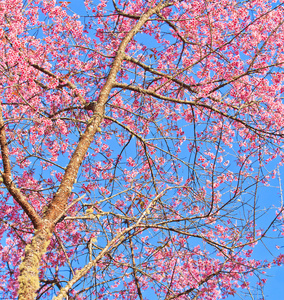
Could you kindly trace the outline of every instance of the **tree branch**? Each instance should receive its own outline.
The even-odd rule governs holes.
[[[9,156],[9,152],[8,145],[6,137],[5,124],[3,119],[2,106],[0,103],[0,142],[1,152],[3,164],[4,172],[0,171],[3,181],[9,192],[13,197],[16,202],[20,205],[32,222],[34,227],[36,229],[42,226],[42,220],[34,208],[27,200],[23,193],[16,186],[12,179],[11,168]]]

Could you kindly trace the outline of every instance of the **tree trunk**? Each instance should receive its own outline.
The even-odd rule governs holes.
[[[38,270],[40,265],[41,258],[46,251],[48,246],[57,220],[66,210],[73,185],[77,177],[79,169],[82,163],[96,132],[100,131],[99,127],[104,117],[105,105],[108,99],[111,90],[115,85],[117,74],[125,57],[125,50],[127,45],[138,32],[148,19],[152,15],[158,12],[169,5],[168,1],[161,1],[156,5],[148,9],[140,18],[123,40],[120,45],[105,84],[100,93],[93,115],[89,121],[84,133],[81,136],[77,146],[70,160],[58,189],[47,209],[42,220],[43,226],[41,222],[35,223],[35,233],[30,243],[26,246],[24,258],[20,266],[19,287],[19,300],[33,300],[36,296],[36,292],[39,287],[39,274]],[[40,66],[33,64],[32,66],[44,73],[48,74],[53,77],[57,77]],[[2,147],[5,149],[5,140]],[[58,78],[59,81],[63,79]]]
[[[38,271],[43,254],[46,253],[47,248],[49,244],[52,235],[50,231],[46,225],[46,228],[41,229],[35,231],[35,234],[32,239],[30,243],[26,246],[25,250],[25,254],[22,262],[19,269],[21,274],[18,279],[19,283],[19,300],[31,300],[35,299],[36,295],[36,291],[38,290],[39,286],[39,271]]]

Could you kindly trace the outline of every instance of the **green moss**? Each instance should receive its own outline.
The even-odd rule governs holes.
[[[27,245],[25,249],[25,256],[21,263],[19,267],[20,273],[19,280],[18,278],[19,284],[19,300],[30,300],[34,299],[36,295],[36,291],[38,290],[40,286],[38,269],[39,269],[41,257],[45,253],[47,248],[50,243],[51,234],[46,232],[40,232],[42,233],[37,232],[33,238],[30,244]]]

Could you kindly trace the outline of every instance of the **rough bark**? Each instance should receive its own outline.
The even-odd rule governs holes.
[[[50,242],[56,221],[66,210],[73,185],[77,177],[79,169],[82,163],[96,132],[100,131],[99,127],[103,119],[104,115],[105,105],[108,99],[111,90],[115,85],[117,74],[125,57],[125,49],[128,44],[149,18],[152,15],[158,12],[165,7],[169,6],[168,1],[162,1],[157,5],[149,9],[138,21],[122,41],[116,55],[106,82],[100,93],[93,115],[89,121],[85,131],[82,135],[74,152],[70,160],[60,185],[39,225],[30,243],[26,246],[24,258],[20,266],[19,289],[19,300],[31,300],[35,298],[37,289],[39,288],[39,268],[42,255],[45,253]],[[33,67],[46,74],[48,73],[40,66],[34,65]],[[63,298],[64,294],[73,284],[69,284],[60,294]],[[100,256],[104,253],[103,251]],[[48,76],[53,76],[52,74]]]
[[[42,255],[45,253],[50,242],[50,239],[52,235],[48,227],[36,231],[34,236],[29,244],[25,247],[25,255],[23,260],[20,266],[19,287],[19,300],[33,300],[36,296],[36,292],[39,287],[39,276],[38,271]]]

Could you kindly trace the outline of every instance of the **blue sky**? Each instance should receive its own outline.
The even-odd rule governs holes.
[[[267,270],[268,280],[265,286],[264,291],[265,299],[282,299],[284,294],[284,286],[283,282],[284,276],[284,267],[278,267]],[[257,259],[262,259],[265,257],[270,258],[274,255],[276,256],[281,250],[276,249],[276,245],[279,245],[280,247],[284,247],[283,240],[276,241],[272,239],[265,239],[265,243],[269,251],[267,250],[265,246],[261,244],[257,246],[255,254]],[[279,188],[272,188],[264,187],[259,190],[259,199],[260,203],[265,203],[265,207],[269,207],[271,202],[272,202],[276,199],[280,200],[280,195]],[[70,7],[73,11],[79,15],[85,15],[84,7],[81,0],[71,0]],[[280,171],[282,182],[284,182],[284,170],[283,167]],[[278,178],[273,184],[275,186],[279,186]],[[266,217],[268,216],[272,218],[274,213],[270,213]],[[238,299],[237,295],[236,297],[227,298],[230,299]],[[152,295],[148,295],[149,298]],[[250,299],[249,297],[245,299]],[[284,248],[281,249],[284,251]]]

